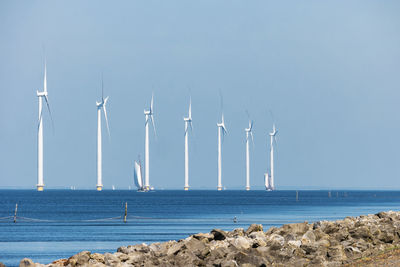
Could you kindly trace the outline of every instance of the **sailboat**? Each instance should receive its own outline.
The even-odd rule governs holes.
[[[271,177],[268,172],[264,174],[264,177],[265,187],[267,191],[272,191],[271,184]]]
[[[141,170],[141,166],[140,162],[135,161],[134,164],[134,182],[136,186],[137,187],[139,192],[145,192],[146,190],[144,186],[144,183]]]

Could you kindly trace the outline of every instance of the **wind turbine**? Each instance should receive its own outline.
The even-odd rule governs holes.
[[[217,190],[220,191],[223,189],[222,186],[222,160],[221,156],[222,150],[222,142],[221,137],[227,133],[226,126],[225,128],[224,116],[222,112],[222,114],[221,123],[217,123],[218,131],[218,183]]]
[[[247,191],[250,190],[250,160],[249,145],[249,140],[251,135],[251,137],[254,145],[254,140],[252,132],[253,125],[253,121],[249,120],[249,124],[248,128],[245,128],[246,136],[246,189]]]
[[[144,110],[145,120],[145,181],[144,190],[147,191],[151,190],[149,182],[149,121],[151,120],[152,123],[155,136],[156,136],[156,131],[153,114],[153,94],[152,96],[149,110]]]
[[[276,129],[275,124],[273,124],[273,130],[270,134],[269,132],[270,138],[270,172],[271,172],[269,177],[270,179],[268,182],[269,186],[269,190],[273,190],[275,189],[274,184],[274,143],[276,143],[276,135],[278,131]]]
[[[110,136],[109,126],[108,121],[106,107],[107,102],[109,98],[109,97],[104,98],[104,93],[103,76],[102,78],[102,95],[101,102],[96,101],[97,113],[97,120],[98,124],[97,131],[97,183],[96,187],[97,191],[101,191],[103,186],[102,181],[102,136],[101,117],[101,110],[103,110],[107,128],[108,135]]]
[[[185,126],[185,170],[185,182],[184,189],[185,191],[189,190],[189,159],[188,142],[188,138],[189,126],[192,131],[193,131],[192,124],[191,104],[191,99],[190,97],[189,109],[188,113],[188,117],[184,118]]]
[[[44,187],[43,170],[43,115],[43,97],[45,101],[49,112],[50,118],[53,124],[53,122],[48,98],[47,85],[47,70],[46,63],[45,61],[44,72],[44,80],[43,91],[41,92],[40,93],[37,89],[37,95],[39,102],[39,107],[38,130],[38,172],[37,191],[43,191]]]

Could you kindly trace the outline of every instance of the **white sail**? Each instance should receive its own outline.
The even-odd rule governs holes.
[[[141,165],[137,162],[135,160],[134,165],[134,180],[135,184],[140,191],[143,187],[141,171]]]
[[[265,186],[266,190],[270,190],[270,186],[269,179],[270,178],[268,173],[266,173],[264,174],[264,178]]]

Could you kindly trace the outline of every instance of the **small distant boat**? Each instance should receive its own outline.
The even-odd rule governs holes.
[[[144,185],[144,180],[143,180],[140,161],[139,162],[135,161],[134,164],[134,183],[138,190],[138,192],[144,192],[153,191],[154,189],[153,187],[147,188]]]

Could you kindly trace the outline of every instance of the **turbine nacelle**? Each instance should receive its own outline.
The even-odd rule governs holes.
[[[275,136],[276,135],[278,131],[276,129],[275,125],[273,125],[273,131],[270,133],[268,134],[271,136]]]
[[[47,91],[43,91],[41,92],[37,91],[37,96],[40,97],[44,96],[47,97],[48,96],[48,92]]]
[[[99,109],[100,108],[106,105],[107,101],[108,103],[109,96],[107,96],[104,100],[103,98],[101,102],[97,102],[96,100],[96,105]]]
[[[252,132],[253,125],[253,121],[249,121],[249,127],[244,129],[246,130],[244,131],[248,132]]]

